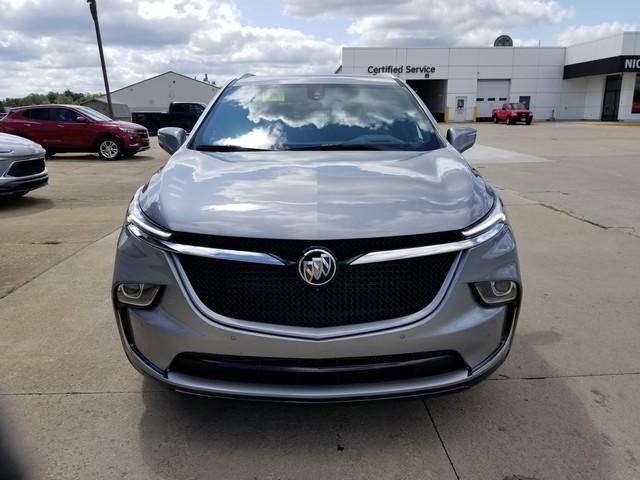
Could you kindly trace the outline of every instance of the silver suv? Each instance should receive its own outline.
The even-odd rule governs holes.
[[[126,354],[135,368],[175,390],[208,395],[291,401],[343,401],[433,394],[464,389],[486,377],[504,361],[512,343],[521,297],[521,284],[515,240],[498,194],[460,155],[475,143],[475,129],[451,128],[444,139],[423,102],[400,79],[336,76],[301,77],[245,77],[231,82],[211,103],[189,135],[177,128],[160,129],[159,142],[173,157],[133,196],[118,243],[112,292],[117,321]]]
[[[39,144],[24,138],[0,132],[0,197],[18,198],[33,190],[48,185],[48,173],[45,163],[45,151]]]

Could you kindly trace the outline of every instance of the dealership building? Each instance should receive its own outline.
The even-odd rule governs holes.
[[[640,121],[640,32],[627,32],[613,36],[567,47],[513,47],[508,37],[499,37],[494,47],[399,48],[343,47],[340,73],[369,75],[392,74],[404,79],[420,96],[439,120],[466,121],[491,119],[492,109],[501,107],[506,102],[521,102],[533,110],[536,120],[575,120]]]

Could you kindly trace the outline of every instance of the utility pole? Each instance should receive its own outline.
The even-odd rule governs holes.
[[[97,40],[102,70],[106,93],[108,106],[109,116],[113,119],[113,110],[110,90],[109,86],[107,73],[104,55],[97,11],[96,0],[87,0],[95,26]]]

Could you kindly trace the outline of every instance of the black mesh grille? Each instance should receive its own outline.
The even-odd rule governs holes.
[[[22,177],[32,175],[39,173],[43,171],[45,167],[45,163],[43,159],[33,160],[19,161],[14,163],[10,168],[7,173],[8,175],[16,177]]]
[[[183,268],[197,296],[212,311],[232,318],[272,324],[312,327],[324,327],[354,324],[391,319],[412,314],[426,307],[435,297],[442,286],[457,253],[444,254],[404,260],[352,266],[341,264],[332,282],[322,287],[313,287],[305,283],[299,276],[296,264],[284,266],[273,266],[221,260],[185,255],[179,256]]]

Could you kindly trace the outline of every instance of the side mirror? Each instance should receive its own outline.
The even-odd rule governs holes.
[[[184,129],[176,127],[166,127],[158,130],[158,140],[160,147],[171,155],[177,151],[187,139],[187,134]]]
[[[86,117],[79,115],[78,115],[75,120],[76,123],[80,123],[87,124],[89,123],[89,121]]]
[[[476,143],[477,130],[473,128],[450,128],[447,132],[446,136],[447,140],[458,152],[462,153],[472,147]]]

